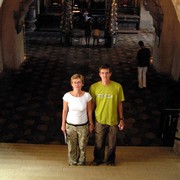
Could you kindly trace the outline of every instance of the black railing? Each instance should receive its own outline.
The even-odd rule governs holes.
[[[171,146],[171,148],[174,144],[175,136],[177,128],[177,124],[180,113],[180,109],[165,109],[162,114],[160,125],[160,132],[164,147],[165,146]]]

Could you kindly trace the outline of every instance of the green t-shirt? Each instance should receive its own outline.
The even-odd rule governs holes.
[[[121,85],[120,84],[113,81],[111,81],[109,85],[103,86],[100,80],[99,82],[92,84],[89,91],[92,97],[93,103],[94,101],[96,106],[95,111],[95,113],[96,121],[100,123],[101,124],[106,124],[111,126],[119,124],[118,123],[118,103],[125,100],[123,90]]]

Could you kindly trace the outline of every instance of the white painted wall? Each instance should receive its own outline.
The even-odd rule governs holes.
[[[1,7],[3,0],[0,0],[0,7]]]

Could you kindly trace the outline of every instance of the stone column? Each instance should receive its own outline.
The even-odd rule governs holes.
[[[173,148],[174,152],[178,155],[180,155],[180,113],[179,116],[177,124],[177,128],[175,136],[174,147]]]
[[[25,27],[26,31],[30,32],[34,32],[32,31],[36,30],[36,26],[35,24],[37,20],[36,15],[36,0],[33,0],[31,5],[29,7],[29,11],[27,13],[25,20]]]
[[[36,15],[39,15],[41,12],[41,1],[40,0],[36,0]]]
[[[3,71],[3,56],[2,51],[3,53],[2,48],[2,28],[1,27],[3,26],[2,22],[1,18],[2,20],[2,10],[0,10],[0,73],[4,72]],[[0,0],[0,7],[1,9],[1,5],[2,1]]]
[[[73,7],[72,0],[67,0],[63,2],[63,8],[62,6],[63,11],[60,25],[61,37],[61,44],[65,46],[71,46],[72,44],[72,27],[73,29],[72,20],[72,15],[73,17],[72,12],[73,14],[72,9]]]
[[[106,8],[106,12],[105,16],[106,18],[105,23],[106,21],[105,28],[105,47],[111,47],[116,44],[116,37],[118,29],[117,14],[117,4],[116,0],[107,0]]]

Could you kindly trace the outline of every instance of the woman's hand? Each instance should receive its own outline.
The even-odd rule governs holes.
[[[90,134],[92,134],[94,129],[94,125],[92,124],[89,125],[89,130]]]
[[[61,128],[61,130],[64,132],[62,133],[66,133],[66,125],[62,125]]]

